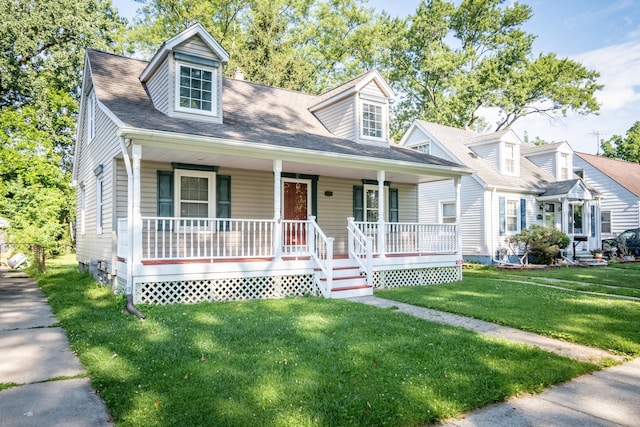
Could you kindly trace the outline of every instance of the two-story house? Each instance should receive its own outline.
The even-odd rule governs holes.
[[[460,238],[457,213],[449,224],[425,224],[418,222],[418,184],[451,179],[457,184],[452,200],[457,200],[461,177],[471,174],[463,165],[391,143],[389,135],[389,101],[394,92],[377,71],[371,71],[320,96],[251,83],[243,79],[223,77],[228,54],[198,23],[165,42],[149,62],[92,50],[87,50],[72,181],[77,185],[77,259],[82,266],[95,271],[137,302],[163,303],[276,297],[311,293],[335,298],[372,293],[373,287],[453,281],[461,279]]]
[[[474,132],[417,120],[404,136],[400,144],[451,162],[463,164],[475,172],[471,175],[462,177],[462,189],[457,206],[452,180],[421,184],[419,192],[419,222],[449,223],[456,220],[457,209],[461,212],[462,248],[464,259],[489,264],[495,261],[502,261],[505,253],[512,253],[505,243],[507,237],[517,233],[532,224],[555,227],[567,233],[581,252],[600,247],[599,195],[573,173],[573,151],[566,142],[537,146],[522,142],[511,129],[483,135]]]

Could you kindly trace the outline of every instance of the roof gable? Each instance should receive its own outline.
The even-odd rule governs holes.
[[[315,103],[308,108],[311,112],[319,110],[340,100],[350,95],[357,93],[372,82],[376,84],[385,97],[392,98],[396,95],[393,90],[382,76],[377,70],[371,70],[346,83],[320,95]]]
[[[196,23],[182,32],[171,38],[164,43],[156,53],[145,69],[141,72],[140,79],[143,82],[147,81],[159,66],[167,55],[177,47],[192,38],[199,37],[205,44],[220,60],[224,64],[229,61],[229,55],[222,47],[204,28],[200,23]]]
[[[588,154],[576,151],[575,155],[591,165],[620,185],[638,197],[640,197],[640,164],[626,161]]]

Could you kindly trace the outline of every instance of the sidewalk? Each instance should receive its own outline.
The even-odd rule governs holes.
[[[546,426],[563,427],[586,426],[620,426],[635,427],[640,425],[640,357],[632,361],[607,369],[580,377],[561,385],[550,387],[540,394],[517,398],[480,409],[465,415],[459,419],[450,421],[445,427],[534,427]],[[351,298],[350,300],[382,308],[397,307],[398,311],[431,321],[462,327],[480,333],[541,348],[574,359],[596,362],[604,358],[610,358],[622,363],[623,359],[603,350],[565,342],[479,320],[384,299],[373,296]]]
[[[0,384],[13,383],[17,385],[0,391],[0,427],[45,426],[109,426],[110,417],[103,402],[94,392],[84,370],[76,356],[70,349],[64,330],[60,328],[45,297],[33,280],[23,273],[0,272],[0,356]]]

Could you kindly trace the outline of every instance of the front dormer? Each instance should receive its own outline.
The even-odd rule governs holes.
[[[565,181],[573,178],[573,151],[569,145],[564,141],[559,143],[552,143],[528,148],[524,154],[525,157],[546,172],[553,176],[559,181]]]
[[[344,138],[363,144],[386,145],[390,144],[389,119],[389,101],[394,96],[394,92],[381,75],[374,70],[320,96],[320,101],[309,109],[331,133],[339,137]]]
[[[465,144],[471,150],[479,157],[487,162],[501,174],[507,176],[520,176],[520,165],[521,143],[519,139],[512,130],[507,130],[486,135],[480,136]]]
[[[223,67],[228,61],[229,57],[225,50],[212,38],[199,22],[165,42],[142,73],[140,79],[146,88],[156,109],[171,117],[183,118],[221,123],[223,119],[222,90]]]

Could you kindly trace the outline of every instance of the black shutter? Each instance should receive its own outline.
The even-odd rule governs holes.
[[[526,215],[526,199],[520,199],[520,231],[524,230],[527,226]]]
[[[502,236],[506,234],[506,202],[504,197],[499,197],[499,234]]]
[[[364,221],[364,214],[363,191],[363,186],[353,186],[353,214],[355,221]]]
[[[399,210],[398,189],[396,188],[389,188],[389,222],[399,222]]]
[[[172,171],[157,171],[157,216],[162,217],[172,217],[174,214],[174,177]],[[164,230],[170,230],[171,226],[170,221],[164,221]],[[163,228],[160,222],[158,224],[158,230],[162,230]]]
[[[216,218],[231,218],[231,176],[217,175],[216,180]],[[224,230],[228,231],[230,228],[230,223],[227,221],[222,222],[218,221],[218,230]]]

